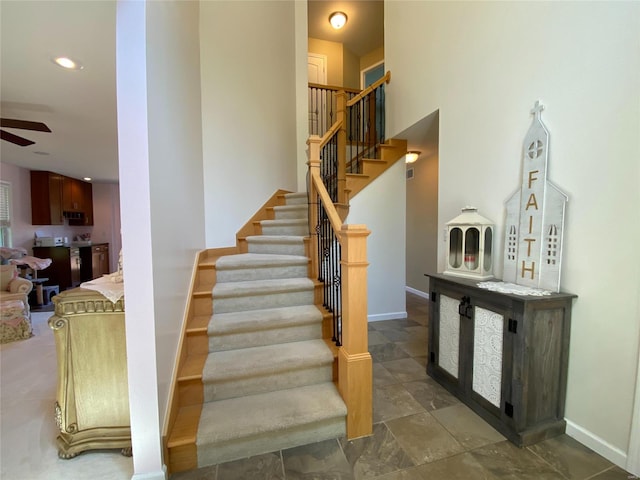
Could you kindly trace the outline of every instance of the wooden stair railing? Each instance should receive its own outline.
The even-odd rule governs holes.
[[[347,438],[352,439],[372,434],[373,409],[372,404],[372,362],[368,347],[367,302],[367,281],[366,238],[370,234],[365,225],[348,225],[343,223],[323,183],[320,173],[320,154],[321,142],[316,136],[317,141],[310,141],[309,182],[309,198],[312,205],[309,218],[311,235],[310,247],[314,276],[319,272],[317,232],[318,218],[318,208],[313,208],[319,201],[325,209],[329,221],[341,246],[340,279],[342,289],[341,302],[341,344],[338,348],[338,388],[347,407]]]
[[[322,136],[311,134],[307,144],[318,143],[319,151],[333,138],[337,143],[337,170],[332,178],[337,180],[337,198],[332,200],[340,218],[344,221],[349,211],[349,203],[352,198],[407,153],[407,140],[390,139],[381,144],[365,142],[360,139],[349,138],[353,132],[349,133],[349,110],[363,101],[369,105],[367,109],[368,115],[367,124],[372,127],[372,137],[376,135],[375,128],[376,122],[375,93],[380,86],[390,82],[391,74],[389,70],[384,76],[365,89],[356,93],[351,89],[324,86],[326,90],[330,91],[332,100],[335,104],[332,111],[335,121]],[[310,88],[319,89],[323,86],[309,83]]]

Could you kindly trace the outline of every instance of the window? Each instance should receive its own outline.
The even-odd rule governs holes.
[[[12,247],[11,226],[11,183],[2,181],[0,184],[0,246],[5,247]]]

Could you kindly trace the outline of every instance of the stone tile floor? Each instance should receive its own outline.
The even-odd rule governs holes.
[[[233,480],[274,479],[355,480],[364,479],[387,480],[485,480],[507,479],[558,480],[627,480],[636,478],[566,435],[547,440],[523,449],[517,448],[428,376],[425,371],[428,318],[428,301],[418,296],[407,293],[407,319],[375,322],[369,324],[369,344],[373,362],[374,390],[374,427],[372,436],[351,441],[345,439],[329,440],[172,475],[170,480]]]

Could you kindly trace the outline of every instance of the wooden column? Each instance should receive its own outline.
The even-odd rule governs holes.
[[[340,233],[342,240],[341,280],[342,284],[342,345],[339,350],[338,363],[339,375],[338,388],[347,406],[347,438],[352,439],[372,434],[372,360],[368,350],[367,299],[367,280],[366,239],[370,233],[364,225],[343,225]]]
[[[337,122],[342,122],[338,134],[338,163],[337,194],[338,196],[337,203],[343,205],[347,205],[346,190],[346,157],[347,143],[346,120],[346,92],[343,89],[336,94],[337,108]]]
[[[319,275],[318,254],[318,233],[316,229],[318,222],[317,191],[313,181],[314,174],[320,176],[320,148],[321,138],[316,135],[312,135],[307,142],[309,146],[309,200],[311,205],[309,215],[309,229],[310,233],[309,252],[311,259],[311,270],[313,278],[317,279]]]

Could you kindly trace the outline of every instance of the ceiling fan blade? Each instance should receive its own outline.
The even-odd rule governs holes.
[[[52,132],[47,125],[41,122],[37,122],[20,120],[3,118],[0,118],[0,127],[21,129],[37,131],[46,132]]]
[[[31,145],[35,143],[35,142],[27,139],[2,130],[0,130],[0,138],[2,139],[23,147]]]

